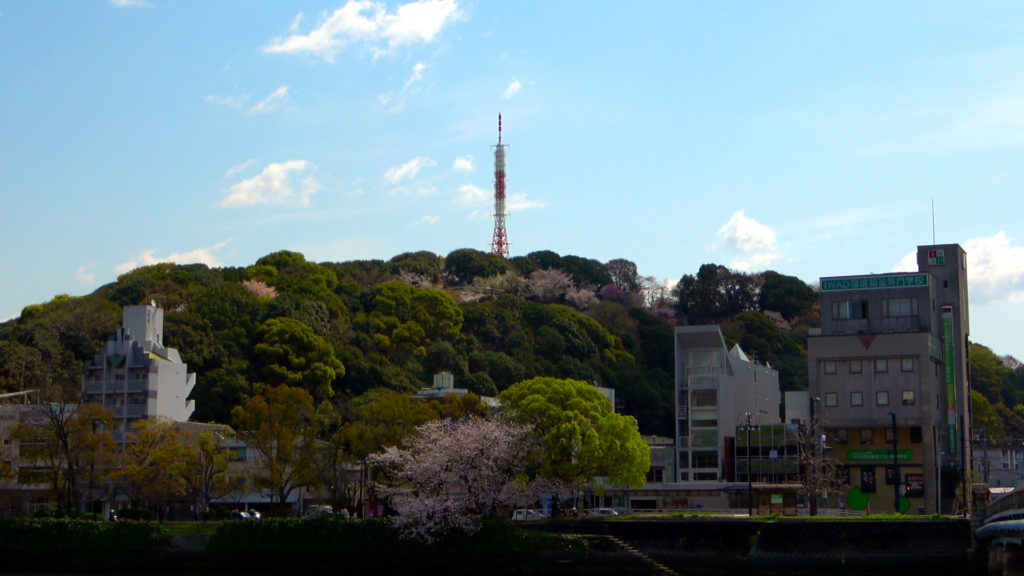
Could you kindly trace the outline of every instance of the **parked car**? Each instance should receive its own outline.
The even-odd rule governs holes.
[[[323,516],[331,516],[334,512],[332,507],[328,505],[308,505],[305,510],[305,518],[315,518]]]
[[[542,512],[530,509],[516,509],[512,515],[512,521],[532,521],[543,520],[547,518]]]
[[[614,516],[618,516],[619,514],[617,511],[611,508],[595,508],[587,510],[587,516],[593,517]]]

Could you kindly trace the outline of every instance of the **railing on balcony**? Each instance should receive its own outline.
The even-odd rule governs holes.
[[[881,331],[898,332],[924,332],[928,331],[928,325],[917,316],[905,316],[903,317],[883,317],[881,320]]]
[[[143,392],[147,389],[148,379],[110,380],[105,381],[101,379],[98,381],[90,379],[85,382],[84,388],[85,394],[97,394],[104,393],[108,394],[129,393],[138,393]]]

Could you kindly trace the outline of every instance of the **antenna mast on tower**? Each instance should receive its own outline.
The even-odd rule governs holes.
[[[505,224],[505,202],[506,196],[505,173],[505,150],[506,146],[501,143],[502,120],[499,113],[498,132],[498,143],[494,148],[494,193],[495,197],[494,212],[494,229],[491,247],[491,252],[504,258],[508,258],[509,248]]]

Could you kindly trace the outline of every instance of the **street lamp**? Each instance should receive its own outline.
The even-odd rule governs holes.
[[[750,434],[752,430],[757,428],[756,422],[752,423],[752,418],[755,414],[750,411],[746,411],[743,415],[745,419],[745,424],[743,428],[746,432],[746,455],[748,488],[747,492],[748,500],[748,516],[752,517],[753,506],[752,497],[752,479],[751,456],[751,438]],[[760,413],[767,413],[761,409]]]
[[[749,411],[745,413],[746,425],[745,423],[746,438],[746,450],[748,489],[748,517],[752,517],[752,480],[751,457],[751,451],[750,434],[752,426],[751,425],[751,418],[752,414]]]
[[[901,485],[898,461],[898,432],[896,422],[896,417],[895,413],[890,411],[888,414],[891,418],[892,422],[893,448],[893,469],[894,473],[893,484],[894,506],[894,514],[900,514],[900,498],[899,489]]]

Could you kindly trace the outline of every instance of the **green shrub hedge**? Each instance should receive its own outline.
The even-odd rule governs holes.
[[[40,553],[69,552],[86,552],[93,553],[150,552],[162,549],[163,530],[159,525],[140,522],[119,522],[113,523],[75,519],[32,518],[34,519],[0,520],[0,552]]]

